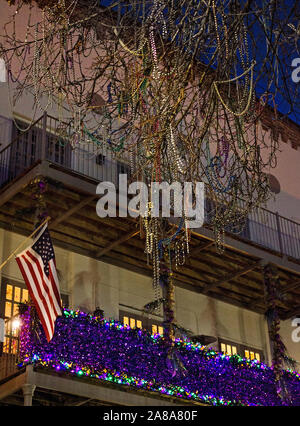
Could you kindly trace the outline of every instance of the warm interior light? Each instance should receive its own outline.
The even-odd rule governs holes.
[[[12,322],[12,330],[14,331],[18,329],[19,329],[19,328],[21,324],[21,322],[19,318],[15,318]]]

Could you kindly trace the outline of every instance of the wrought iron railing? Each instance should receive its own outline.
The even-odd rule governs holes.
[[[103,144],[94,144],[76,141],[76,135],[71,133],[70,126],[49,115],[45,114],[32,124],[26,132],[22,132],[16,129],[13,133],[13,141],[0,151],[0,188],[5,186],[28,170],[36,163],[45,160],[72,173],[98,181],[112,181],[117,187],[119,174],[129,174],[129,168],[125,162],[110,159],[106,152]],[[295,259],[300,259],[300,224],[264,208],[257,208],[249,214],[244,230],[239,234],[235,234],[237,237]],[[72,149],[75,142],[77,149]]]

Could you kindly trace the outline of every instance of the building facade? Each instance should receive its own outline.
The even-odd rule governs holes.
[[[163,335],[163,311],[145,315],[144,306],[153,299],[152,272],[147,262],[138,222],[131,218],[99,218],[96,213],[96,188],[99,181],[109,180],[117,183],[119,174],[130,174],[127,159],[113,159],[104,151],[95,155],[89,146],[82,147],[83,155],[73,151],[58,135],[57,110],[50,111],[40,116],[26,132],[20,132],[16,124],[23,127],[31,123],[34,98],[30,92],[19,104],[18,110],[10,111],[7,83],[0,83],[0,263],[4,262],[32,231],[36,185],[41,181],[46,187],[42,195],[52,220],[49,225],[55,251],[63,304],[68,310],[93,314],[99,307],[107,321],[118,321],[129,328],[147,330],[150,335]],[[300,335],[297,331],[300,322],[300,278],[300,195],[299,191],[300,129],[293,123],[287,123],[279,129],[269,118],[271,111],[260,122],[260,129],[267,134],[276,132],[280,148],[277,167],[265,173],[270,173],[274,197],[267,206],[252,213],[242,234],[226,233],[224,254],[216,251],[213,234],[206,219],[204,226],[194,231],[191,243],[190,255],[184,267],[174,271],[175,291],[175,315],[178,324],[193,333],[204,347],[231,356],[236,355],[271,366],[272,358],[268,326],[265,316],[264,266],[270,264],[274,266],[279,277],[282,297],[277,304],[281,319],[281,335],[289,354],[296,362],[300,363]],[[18,304],[29,300],[28,292],[14,258],[1,270],[0,305],[0,317],[6,322],[0,362],[0,405],[166,405],[207,404],[206,399],[193,399],[135,387],[127,393],[122,384],[101,382],[56,372],[30,363],[17,368],[20,345],[18,317]],[[5,1],[1,0],[4,18],[9,9]]]

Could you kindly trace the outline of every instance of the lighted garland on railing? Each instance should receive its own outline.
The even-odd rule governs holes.
[[[239,356],[229,356],[187,341],[175,340],[175,348],[183,361],[186,368],[185,375],[179,370],[174,377],[167,367],[167,349],[162,337],[152,336],[148,332],[138,329],[133,330],[117,321],[102,319],[77,311],[65,310],[63,316],[57,319],[54,339],[48,344],[41,330],[32,331],[31,324],[30,308],[26,307],[21,314],[22,326],[20,338],[21,366],[28,364],[52,369],[59,372],[67,372],[73,375],[87,377],[147,391],[153,391],[164,395],[216,405],[283,405],[277,394],[273,370],[264,364],[244,359]],[[300,374],[290,371],[284,371],[286,382],[292,397],[291,405],[300,405]]]

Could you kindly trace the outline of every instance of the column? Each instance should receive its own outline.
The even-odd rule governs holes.
[[[32,399],[36,386],[37,385],[30,384],[26,384],[22,386],[22,388],[24,399],[24,406],[32,406]]]

